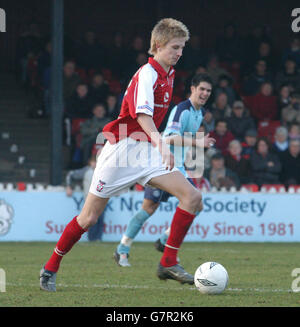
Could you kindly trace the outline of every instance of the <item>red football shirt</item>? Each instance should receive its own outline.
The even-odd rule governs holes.
[[[139,140],[145,140],[145,137],[141,139],[135,132],[146,134],[136,120],[138,113],[143,113],[152,116],[156,128],[159,128],[168,109],[172,96],[175,71],[172,66],[167,73],[157,61],[150,57],[147,64],[143,65],[134,75],[128,86],[123,99],[119,118],[107,124],[103,129],[103,135],[107,138],[110,143],[115,143],[124,138],[129,137]],[[146,135],[147,140],[150,141],[150,138]]]

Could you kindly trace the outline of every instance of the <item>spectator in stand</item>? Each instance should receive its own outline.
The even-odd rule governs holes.
[[[288,85],[282,85],[279,90],[278,99],[278,104],[279,116],[281,119],[282,109],[284,108],[291,104],[291,93]]]
[[[219,66],[219,60],[217,55],[212,55],[209,60],[206,69],[207,67],[207,72],[210,76],[214,84],[214,86],[216,86],[221,75],[226,75],[230,77],[231,78],[230,74],[224,69],[223,68]]]
[[[21,82],[24,83],[28,82],[28,76],[27,67],[29,58],[36,58],[41,51],[43,46],[42,37],[40,32],[39,27],[36,23],[33,22],[26,26],[21,29],[22,33],[19,37],[17,41],[16,50],[16,54],[17,68],[20,73]]]
[[[115,76],[118,78],[123,79],[124,77],[124,69],[127,65],[126,61],[128,56],[128,50],[124,43],[124,37],[122,33],[123,32],[117,31],[119,32],[116,32],[113,39],[113,43],[107,50],[107,65],[110,70],[113,74]]]
[[[300,183],[300,141],[298,140],[291,140],[288,149],[284,152],[282,154],[281,159],[282,169],[280,179],[283,184],[287,187],[291,185],[299,185]]]
[[[43,50],[38,58],[37,62],[38,68],[38,75],[40,84],[42,85],[42,83],[44,75],[45,70],[49,68],[51,65],[51,58],[52,46],[50,41],[46,43],[44,50]]]
[[[216,126],[214,131],[210,133],[210,137],[214,138],[216,141],[215,146],[224,156],[228,151],[228,146],[229,144],[234,138],[233,134],[229,131],[228,130],[227,125],[227,121],[225,120],[219,119],[221,120],[216,121]]]
[[[103,76],[101,73],[97,72],[97,74],[96,72],[92,78],[92,79],[91,83],[89,87],[89,92],[93,103],[104,103],[109,93],[109,86],[107,82],[105,81]]]
[[[251,97],[247,97],[247,104],[250,110],[251,115],[257,122],[263,120],[276,120],[278,113],[277,100],[277,96],[273,96],[273,85],[269,82],[265,82],[261,85],[259,93]]]
[[[243,48],[243,52],[244,56],[248,59],[243,69],[245,74],[252,70],[253,64],[257,58],[257,54],[259,47],[260,44],[264,41],[266,41],[271,44],[272,43],[270,39],[266,34],[266,33],[265,29],[261,26],[255,25],[255,27],[251,30],[249,35],[247,35],[244,41]]]
[[[69,100],[69,99],[74,93],[78,85],[80,84],[81,80],[79,76],[75,71],[75,63],[72,61],[68,61],[64,63],[63,74],[63,96],[65,103]]]
[[[221,119],[225,119],[229,117],[232,111],[232,110],[228,103],[228,98],[226,93],[224,92],[220,92],[216,97],[214,102],[211,107],[211,111],[214,119],[217,120]]]
[[[144,52],[140,52],[136,54],[135,62],[130,65],[126,70],[125,77],[126,83],[128,83],[137,70],[142,66],[147,63],[148,59],[148,57],[146,53]]]
[[[300,66],[300,40],[298,36],[293,36],[291,40],[289,48],[288,48],[283,52],[282,61],[285,62],[287,58],[292,58],[296,63],[299,68]]]
[[[197,65],[197,68],[186,78],[185,83],[185,87],[184,92],[187,99],[190,95],[190,88],[191,82],[194,76],[199,74],[206,73],[207,73],[205,65]],[[206,104],[207,105],[209,105],[209,101]],[[209,100],[212,98],[213,97],[209,97]]]
[[[238,100],[236,101],[235,101],[233,105],[232,112],[227,121],[228,128],[234,136],[234,137],[240,141],[243,141],[245,136],[246,131],[251,129],[255,129],[255,123],[252,117],[249,116],[249,112],[248,111],[244,106],[243,102]]]
[[[230,63],[236,60],[240,60],[241,58],[241,42],[240,38],[238,34],[238,31],[234,23],[229,23],[224,26],[224,29],[223,34],[218,37],[217,36],[216,45],[216,52],[221,62]]]
[[[93,174],[96,166],[96,156],[92,155],[89,159],[87,165],[82,168],[69,171],[66,176],[66,194],[69,198],[73,195],[73,191],[72,184],[75,180],[78,181],[82,181],[84,199],[87,197],[92,179]],[[104,213],[102,213],[97,223],[88,229],[88,237],[89,241],[94,241],[102,239],[104,220]]]
[[[83,162],[86,163],[91,154],[92,148],[96,141],[97,136],[102,130],[105,125],[111,120],[106,117],[106,107],[102,104],[95,104],[92,111],[93,113],[93,117],[83,122],[80,127],[80,132],[82,136],[81,144],[81,148],[82,152]]]
[[[242,184],[247,184],[250,180],[250,166],[249,159],[242,155],[242,147],[240,141],[236,140],[232,140],[229,144],[229,149],[228,153],[225,157],[225,166],[237,174]]]
[[[184,56],[182,59],[181,63],[182,69],[190,73],[194,76],[194,68],[200,65],[206,66],[208,58],[208,54],[206,50],[200,47],[200,39],[199,35],[192,35],[189,41],[184,50]]]
[[[290,91],[292,92],[300,89],[300,74],[299,74],[297,65],[294,59],[288,58],[284,63],[284,68],[282,71],[278,72],[276,76],[275,83],[276,90],[279,90],[280,86],[284,84],[289,86]]]
[[[112,93],[111,93],[107,96],[106,101],[107,116],[110,120],[114,120],[118,118],[120,111],[120,106],[116,95]]]
[[[127,58],[127,65],[125,66],[129,67],[136,64],[136,59],[139,53],[145,53],[146,51],[144,42],[144,38],[140,36],[135,36],[130,47],[128,51]]]
[[[267,65],[265,60],[260,59],[256,61],[255,67],[255,71],[250,74],[245,80],[243,84],[243,91],[244,95],[251,96],[256,95],[259,91],[262,84],[266,82],[272,81],[272,77],[270,73],[267,72]]]
[[[84,35],[83,41],[79,48],[77,60],[78,64],[81,68],[85,69],[86,73],[91,69],[95,69],[100,70],[106,66],[105,57],[105,51],[103,46],[96,40],[96,36],[94,31],[87,31]]]
[[[217,153],[212,156],[211,161],[211,168],[205,170],[203,175],[209,182],[212,188],[213,187],[217,187],[215,188],[219,189],[222,187],[226,187],[227,189],[233,186],[235,186],[238,190],[240,187],[240,182],[239,178],[236,173],[225,167],[224,158],[222,154],[218,153]]]
[[[250,159],[251,154],[255,151],[255,147],[257,140],[257,133],[255,129],[251,129],[246,131],[244,139],[244,142],[242,142],[242,154],[244,158],[249,159]]]
[[[87,118],[91,117],[91,112],[92,102],[88,92],[88,88],[87,84],[83,83],[81,83],[76,87],[76,91],[69,99],[66,104],[66,109],[65,113],[67,118],[72,118],[70,119],[79,118]]]
[[[275,72],[277,64],[277,60],[273,52],[271,47],[271,43],[265,40],[264,40],[259,44],[257,56],[255,61],[260,60],[264,60],[266,63],[266,65],[271,73]]]
[[[281,154],[288,149],[289,142],[288,141],[288,131],[286,127],[282,126],[281,126],[277,128],[274,135],[275,141],[274,141],[272,150],[280,157]]]
[[[252,154],[250,158],[250,162],[252,173],[252,181],[260,187],[264,184],[279,184],[279,177],[281,170],[281,164],[279,159],[277,155],[271,152],[271,147],[269,141],[265,138],[259,138],[256,143],[255,150]]]
[[[289,128],[289,141],[294,140],[299,140],[300,142],[300,128],[299,124],[295,123],[292,123]]]
[[[232,106],[234,101],[237,99],[237,95],[233,88],[232,87],[232,79],[226,75],[221,75],[219,78],[218,84],[216,87],[214,93],[216,98],[220,93],[226,93],[226,94],[228,98],[228,103],[231,107]]]
[[[215,128],[215,120],[211,112],[212,111],[206,110],[205,116],[204,117],[203,124],[205,128],[205,131],[208,133],[212,132]]]
[[[290,104],[282,109],[281,114],[281,120],[283,125],[287,127],[289,127],[292,123],[300,124],[300,93],[292,93],[291,96],[290,100]]]

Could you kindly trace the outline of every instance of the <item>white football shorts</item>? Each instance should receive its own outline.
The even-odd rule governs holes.
[[[156,147],[152,146],[150,142],[137,141],[128,137],[115,144],[112,144],[107,141],[100,154],[97,160],[97,164],[94,172],[89,192],[102,198],[109,198],[128,191],[130,187],[137,183],[145,186],[152,178],[173,172],[178,170],[175,166],[172,171],[168,170],[162,162],[162,158],[160,153]]]

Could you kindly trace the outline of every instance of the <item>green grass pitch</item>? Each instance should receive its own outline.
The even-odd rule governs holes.
[[[1,242],[0,247],[0,268],[4,269],[6,274],[6,292],[0,292],[0,307],[9,307],[40,306],[44,307],[63,306],[138,307],[208,307],[289,306],[300,306],[300,294],[292,291],[291,286],[296,277],[291,275],[293,269],[300,267],[300,257],[299,244],[293,243],[184,243],[179,253],[181,263],[187,271],[193,274],[199,265],[207,261],[215,261],[220,263],[227,269],[229,276],[229,284],[225,292],[219,295],[202,295],[193,286],[180,284],[174,280],[160,281],[156,276],[156,270],[161,254],[155,250],[152,243],[133,243],[130,259],[132,267],[128,268],[118,267],[112,257],[117,243],[93,243],[83,242],[75,245],[71,252],[63,260],[57,278],[57,293],[49,293],[39,290],[39,271],[41,267],[50,256],[55,245],[54,243],[9,243]]]

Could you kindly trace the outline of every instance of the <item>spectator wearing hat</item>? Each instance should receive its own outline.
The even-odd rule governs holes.
[[[238,141],[243,141],[245,136],[246,131],[251,129],[255,129],[255,123],[252,117],[251,118],[248,111],[245,107],[243,102],[238,100],[236,101],[235,101],[233,105],[232,112],[229,118],[227,118],[227,122],[228,128],[232,133]]]
[[[280,156],[280,154],[288,149],[289,142],[288,141],[288,130],[283,126],[281,126],[277,128],[274,135],[275,141],[274,141],[272,150]]]
[[[244,141],[241,143],[242,147],[242,156],[247,159],[250,159],[251,154],[253,153],[255,149],[255,145],[257,141],[257,133],[255,129],[249,129],[251,130],[247,130],[245,134]]]
[[[237,187],[235,188],[240,188],[240,182],[239,178],[236,173],[225,167],[225,161],[223,155],[219,153],[215,153],[211,158],[211,168],[205,170],[203,176],[209,181],[211,186],[219,189],[222,187],[226,187],[227,189],[233,186]]]
[[[271,152],[271,147],[269,141],[265,138],[259,138],[255,146],[255,150],[252,154],[250,158],[250,162],[252,173],[252,181],[260,187],[264,184],[275,184],[279,183],[279,177],[281,170],[281,163],[277,155]]]
[[[212,132],[211,132],[210,136],[216,140],[215,146],[224,156],[228,151],[228,146],[229,144],[234,138],[233,134],[228,130],[227,125],[227,121],[221,119],[216,122],[216,126],[214,131]]]

